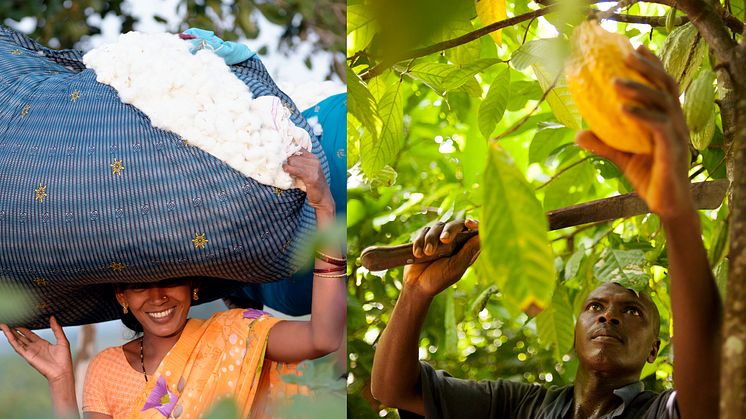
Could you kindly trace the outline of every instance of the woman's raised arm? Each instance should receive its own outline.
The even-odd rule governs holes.
[[[344,276],[344,267],[339,271],[340,265],[333,263],[343,259],[339,245],[330,244],[319,251],[332,263],[316,258],[314,269],[324,272],[335,271],[331,273],[314,274],[311,317],[310,321],[283,321],[274,326],[270,332],[267,350],[267,357],[272,360],[282,362],[295,362],[319,357],[335,351],[341,345],[346,323],[346,284]],[[298,155],[290,157],[284,167],[285,171],[302,184],[306,191],[309,204],[315,209],[318,231],[322,232],[334,226],[335,220],[335,205],[331,192],[323,174],[318,158],[311,153],[305,151]]]

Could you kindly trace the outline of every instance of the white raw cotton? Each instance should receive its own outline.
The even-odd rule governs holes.
[[[302,149],[311,150],[311,143],[308,133],[290,121],[290,112],[276,96],[265,96],[253,99],[248,87],[236,77],[222,59],[209,50],[201,50],[193,55],[189,49],[191,44],[172,34],[149,34],[130,32],[120,35],[118,42],[93,49],[84,56],[84,64],[96,72],[98,82],[113,86],[123,102],[133,105],[149,117],[153,126],[176,133],[191,145],[198,147],[225,162],[235,169],[261,183],[284,189],[293,188],[293,180],[282,168],[283,161]]]

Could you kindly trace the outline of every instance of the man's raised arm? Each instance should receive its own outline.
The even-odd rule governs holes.
[[[615,87],[619,95],[640,106],[624,106],[621,111],[650,128],[653,138],[653,155],[631,154],[613,149],[601,142],[590,132],[581,132],[577,139],[578,144],[616,163],[652,211],[658,215],[666,233],[670,276],[672,309],[675,328],[673,336],[674,355],[674,383],[680,412],[683,418],[717,418],[719,399],[720,343],[722,319],[721,301],[711,272],[702,240],[699,218],[692,201],[688,176],[688,155],[689,133],[678,99],[679,92],[676,83],[665,71],[660,61],[646,47],[641,47],[626,59],[626,64],[648,79],[657,88],[652,88],[630,80],[615,80]]]
[[[424,403],[420,377],[420,366],[418,358],[418,346],[420,331],[432,299],[439,293],[458,281],[468,267],[477,257],[480,249],[478,236],[469,240],[457,254],[428,263],[410,265],[405,268],[402,292],[376,348],[373,364],[371,390],[374,397],[386,405],[424,415]],[[477,224],[474,220],[437,225],[429,229],[422,230],[413,244],[414,256],[432,255],[440,242],[447,243],[465,226],[470,229],[477,229]]]

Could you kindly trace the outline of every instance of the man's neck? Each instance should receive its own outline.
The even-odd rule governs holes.
[[[623,401],[612,392],[617,389],[637,381],[634,377],[622,374],[606,374],[601,372],[586,370],[581,364],[576,375],[573,391],[573,418],[578,419],[592,418],[601,416],[610,412],[617,408]]]

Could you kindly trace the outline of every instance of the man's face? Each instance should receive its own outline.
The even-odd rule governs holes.
[[[577,321],[575,331],[575,348],[581,364],[594,371],[638,375],[646,362],[654,362],[659,347],[658,332],[658,315],[654,304],[648,295],[642,294],[638,297],[634,292],[617,284],[606,283],[593,290],[585,300]]]

